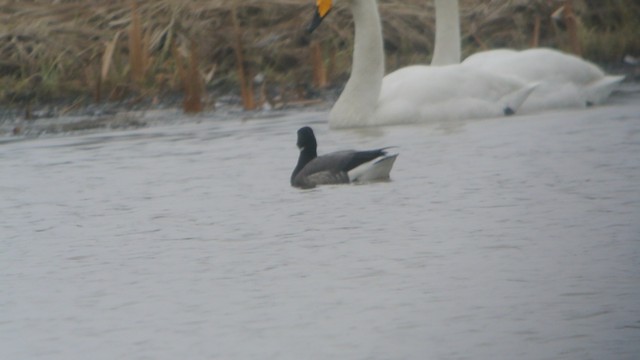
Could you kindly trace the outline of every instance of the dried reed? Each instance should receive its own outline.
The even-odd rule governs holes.
[[[580,41],[578,37],[577,21],[573,5],[573,0],[565,0],[564,8],[564,20],[567,27],[567,31],[569,39],[569,47],[574,54],[581,56],[582,54],[582,47]]]
[[[204,91],[203,80],[199,68],[199,58],[197,42],[191,41],[189,56],[189,64],[184,76],[184,92],[183,109],[185,113],[197,113],[202,112],[203,108],[202,98]]]
[[[105,43],[105,48],[102,60],[101,72],[96,85],[96,97],[95,95],[96,102],[100,102],[101,98],[102,84],[106,81],[113,62],[113,57],[119,37],[121,32],[116,32],[116,33],[113,39]]]
[[[233,6],[231,10],[231,19],[233,26],[233,32],[235,36],[233,46],[236,62],[237,75],[240,88],[244,110],[253,110],[255,107],[252,82],[248,81],[245,69],[245,59],[243,51],[242,38],[242,31],[238,20],[237,11],[237,7]]]
[[[321,89],[326,87],[328,84],[326,67],[324,61],[322,54],[322,49],[320,43],[314,41],[311,46],[311,61],[313,69],[313,82],[314,86]]]
[[[145,75],[149,62],[148,44],[145,36],[143,33],[141,20],[136,0],[131,0],[131,22],[129,30],[129,53],[130,75],[133,87],[138,89],[144,85]]]

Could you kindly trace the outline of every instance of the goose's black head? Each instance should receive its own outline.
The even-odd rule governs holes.
[[[297,146],[301,151],[309,153],[311,152],[315,154],[317,149],[317,144],[315,136],[312,129],[307,126],[299,129],[297,133]]]

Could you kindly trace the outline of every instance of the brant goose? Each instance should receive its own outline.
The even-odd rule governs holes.
[[[398,154],[388,155],[384,148],[366,151],[360,151],[348,150],[335,152],[317,157],[317,143],[313,130],[309,127],[303,127],[297,131],[297,145],[300,150],[298,162],[291,176],[291,185],[300,188],[312,188],[317,185],[328,184],[339,184],[355,182],[364,182],[388,180],[391,169]]]

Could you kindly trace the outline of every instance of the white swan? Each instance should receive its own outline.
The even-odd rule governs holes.
[[[535,82],[539,84],[518,110],[524,112],[566,107],[583,107],[589,105],[601,104],[625,77],[621,76],[608,76],[594,64],[578,57],[555,50],[544,48],[538,48],[520,51],[505,49],[497,49],[477,53],[462,61],[463,66],[516,78],[526,83]],[[436,40],[432,65],[456,64],[460,62],[460,33],[458,0],[435,0],[436,12]]]
[[[452,119],[463,119],[493,117],[512,113],[521,105],[533,88],[520,81],[473,68],[456,65],[436,67],[417,65],[402,68],[384,77],[384,64],[383,41],[380,21],[376,0],[345,0],[353,14],[355,29],[353,60],[351,75],[342,93],[329,114],[329,124],[333,128],[419,123]],[[332,0],[317,0],[316,15],[309,30],[314,30],[332,8]]]
[[[607,75],[596,65],[579,57],[556,50],[545,48],[536,48],[519,51],[504,49],[493,50],[476,53],[464,60],[462,64],[466,66],[516,77],[524,81],[538,81],[539,85],[525,102],[520,110],[524,112],[556,108],[568,108],[602,104],[618,86],[623,80],[625,76],[613,76]]]

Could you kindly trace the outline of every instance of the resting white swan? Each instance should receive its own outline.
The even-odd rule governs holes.
[[[437,67],[415,65],[400,69],[384,77],[384,64],[383,41],[380,20],[375,0],[344,0],[350,8],[354,18],[355,32],[353,60],[351,75],[342,93],[329,114],[329,124],[333,128],[419,123],[452,119],[464,119],[493,117],[513,113],[521,105],[533,88],[521,81],[468,67],[457,65]],[[310,28],[312,31],[329,12],[332,6],[331,0],[318,0],[316,16]]]
[[[596,65],[579,57],[548,48],[535,48],[521,51],[517,51],[505,49],[480,52],[473,55],[464,60],[463,65],[488,71],[498,72],[502,74],[514,76],[525,81],[538,81],[539,85],[521,107],[524,112],[555,108],[572,107],[581,107],[600,104],[604,102],[623,80],[625,76],[608,76]]]
[[[519,110],[520,112],[537,111],[546,109],[566,107],[580,107],[602,103],[625,77],[621,76],[608,76],[595,65],[581,58],[558,51],[544,48],[537,48],[520,51],[501,49],[479,52],[469,57],[462,62],[464,66],[516,78],[526,83],[537,82],[537,87],[527,99]],[[436,12],[436,40],[432,65],[456,64],[460,62],[460,34],[458,0],[435,0]]]

